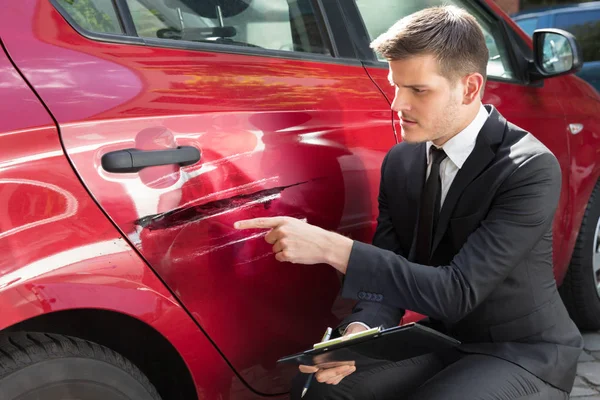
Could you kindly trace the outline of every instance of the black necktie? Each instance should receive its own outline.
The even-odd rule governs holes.
[[[430,262],[431,249],[433,237],[439,214],[441,198],[441,193],[440,164],[446,156],[444,151],[431,146],[430,150],[431,158],[431,169],[423,191],[421,197],[417,234],[416,261],[419,263],[428,265]]]

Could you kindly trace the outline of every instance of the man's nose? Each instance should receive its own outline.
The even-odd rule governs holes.
[[[397,89],[395,95],[394,99],[391,106],[391,109],[396,112],[401,112],[410,110],[410,105],[405,96],[402,95],[401,91]]]

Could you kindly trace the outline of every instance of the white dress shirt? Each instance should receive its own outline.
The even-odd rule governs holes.
[[[487,110],[482,104],[478,113],[471,123],[463,130],[450,139],[440,147],[435,147],[443,149],[447,156],[440,164],[440,170],[441,188],[442,192],[440,206],[443,204],[449,189],[455,177],[475,147],[475,143],[478,135],[489,115]],[[433,143],[429,140],[426,144],[427,172],[427,178],[431,169],[430,149]],[[368,329],[370,328],[367,324],[356,321],[349,324],[346,328],[343,333],[353,324],[358,324],[363,326]]]
[[[440,206],[444,203],[445,198],[452,183],[456,175],[473,150],[479,132],[487,120],[488,116],[488,112],[482,104],[478,113],[471,123],[463,130],[450,139],[441,146],[447,156],[440,164],[440,168],[441,188],[442,189]],[[427,176],[428,177],[431,169],[430,150],[431,146],[434,145],[431,141],[426,142]]]

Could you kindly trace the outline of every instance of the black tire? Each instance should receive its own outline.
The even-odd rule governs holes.
[[[77,338],[53,334],[17,332],[4,334],[0,338],[0,391],[2,400],[61,400],[65,399],[98,400],[160,400],[158,393],[141,371],[129,361],[119,354],[103,346]]]
[[[590,197],[576,242],[570,265],[563,283],[560,289],[560,293],[572,319],[581,330],[600,330],[600,297],[597,287],[598,271],[594,271],[594,256],[598,251],[597,228],[600,217],[600,181],[595,187]]]

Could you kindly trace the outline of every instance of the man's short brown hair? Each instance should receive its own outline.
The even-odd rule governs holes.
[[[478,72],[486,79],[486,71],[489,55],[482,29],[474,17],[464,10],[455,6],[439,6],[424,9],[402,19],[392,26],[388,31],[381,35],[371,43],[371,47],[390,61],[402,60],[412,56],[423,55],[434,55],[439,62],[441,74],[452,81],[468,74]]]

